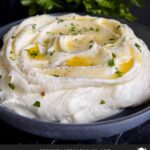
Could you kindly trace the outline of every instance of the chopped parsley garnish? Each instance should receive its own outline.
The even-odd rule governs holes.
[[[97,28],[95,30],[96,32],[100,32],[98,31],[101,29]]]
[[[2,78],[2,74],[0,74],[0,80]]]
[[[59,75],[55,74],[54,75],[55,77],[59,77]]]
[[[59,35],[63,35],[64,34],[60,32]]]
[[[13,91],[15,89],[15,85],[13,83],[9,83],[8,85]]]
[[[17,37],[13,35],[11,38],[11,39],[15,39]]]
[[[36,24],[33,24],[32,27],[33,30],[37,29],[36,28]]]
[[[56,18],[58,23],[60,23],[64,21],[64,20],[60,18]]]
[[[89,49],[91,49],[93,46],[94,45],[89,45]]]
[[[12,59],[10,60],[15,60],[15,58],[13,58],[12,56],[8,58]]]
[[[120,69],[116,68],[115,67],[116,71],[117,72],[115,72],[117,76],[118,74],[118,77],[121,77],[122,76],[122,72],[118,70]]]
[[[108,66],[112,67],[116,65],[115,64],[114,59],[110,59],[109,61],[108,59]]]
[[[77,31],[76,26],[73,24],[71,24],[71,26],[69,30],[71,33],[71,34],[76,35],[78,35],[76,34],[80,31]]]
[[[116,54],[114,53],[112,53],[112,58],[116,58]]]
[[[95,41],[91,40],[90,43],[93,43]]]
[[[94,30],[93,26],[92,28],[91,26],[89,30]]]
[[[72,26],[74,26],[74,23],[71,23]]]
[[[106,103],[104,99],[101,99],[100,102],[101,105]]]
[[[124,36],[121,42],[123,43],[125,41],[125,37]]]
[[[122,27],[119,25],[115,28],[120,29]]]
[[[111,44],[115,42],[117,40],[114,38],[110,38],[109,40],[108,38],[108,43]]]
[[[94,41],[92,40],[88,42],[90,43],[89,48],[90,49],[94,46],[92,45]]]
[[[40,51],[32,51],[28,50],[29,55],[33,57],[34,57],[38,56],[39,52]]]
[[[115,39],[114,38],[110,38],[109,41],[114,41]]]
[[[75,26],[72,26],[70,29],[71,32],[74,32],[76,28]]]
[[[33,105],[33,106],[38,107],[40,107],[41,106],[40,101],[36,101]]]
[[[90,27],[89,29],[85,28],[83,29],[86,31],[91,30],[92,31],[99,32],[99,30],[101,29],[97,28]]]
[[[140,52],[141,52],[141,46],[137,43],[135,43],[135,45]]]
[[[55,52],[56,51],[52,51],[47,53],[50,55],[51,57]]]
[[[48,31],[48,32],[45,33],[50,34],[52,33]]]

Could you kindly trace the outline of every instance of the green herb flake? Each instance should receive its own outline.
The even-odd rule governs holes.
[[[2,78],[2,74],[0,74],[0,80]]]
[[[114,38],[110,38],[109,40],[108,38],[108,43],[111,44],[115,42],[117,40]]]
[[[116,58],[116,54],[114,53],[112,53],[112,58]]]
[[[118,70],[120,69],[116,68],[115,67],[116,71],[115,74],[119,76],[117,77],[121,77],[122,76],[122,72]]]
[[[64,22],[64,20],[60,18],[56,18],[58,23]]]
[[[15,39],[17,37],[13,35],[11,38],[11,39]]]
[[[122,42],[122,43],[126,40],[124,36],[121,42]]]
[[[33,30],[35,30],[37,25],[35,24],[33,24],[32,27]]]
[[[52,51],[48,53],[51,57],[55,52],[56,51]]]
[[[90,30],[94,30],[94,28],[92,27],[90,27]]]
[[[40,101],[35,101],[33,105],[33,106],[38,107],[40,107],[41,106]]]
[[[72,25],[69,30],[71,33],[71,34],[76,35],[77,35],[78,31],[77,32],[76,26]]]
[[[64,34],[60,32],[59,35],[63,35]]]
[[[59,75],[55,74],[54,75],[55,77],[59,77]]]
[[[121,28],[121,25],[118,25],[116,28],[117,30]]]
[[[114,38],[110,38],[109,41],[115,41],[115,39]]]
[[[17,60],[11,56],[12,57],[9,57],[12,61]]]
[[[102,105],[106,103],[104,99],[101,99],[100,102],[101,106]]]
[[[15,85],[13,83],[9,83],[8,85],[13,91],[15,89]]]
[[[52,33],[48,31],[48,32],[45,33],[50,34]]]
[[[76,28],[75,26],[72,26],[70,29],[71,32],[74,32]]]
[[[91,49],[93,46],[94,45],[89,45],[89,49]]]
[[[115,64],[114,59],[110,59],[109,61],[108,59],[108,66],[112,67],[116,65]]]
[[[101,29],[97,28],[95,30],[96,32],[100,32],[98,31]]]
[[[39,52],[37,51],[30,51],[28,50],[29,55],[33,57],[34,57],[38,56]]]
[[[135,45],[140,52],[141,52],[141,46],[137,43],[135,43]]]

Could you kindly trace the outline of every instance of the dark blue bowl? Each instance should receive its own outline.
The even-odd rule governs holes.
[[[11,125],[22,130],[39,136],[51,138],[55,139],[68,140],[89,140],[96,139],[98,138],[111,136],[131,129],[141,124],[150,119],[150,103],[149,103],[133,108],[128,108],[126,109],[121,113],[101,121],[96,122],[87,124],[62,124],[55,122],[49,122],[43,121],[36,119],[32,119],[19,115],[8,109],[3,107],[0,107],[0,119],[1,119]],[[135,23],[131,23],[123,21],[122,22],[127,24],[135,31],[136,35],[145,41],[149,48],[150,50],[150,29],[142,25]],[[13,26],[21,22],[21,20],[17,21],[0,28],[0,43],[2,46],[2,38],[5,33]]]

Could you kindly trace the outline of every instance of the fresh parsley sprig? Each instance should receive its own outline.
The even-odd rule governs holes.
[[[132,6],[142,7],[144,4],[143,0],[101,0],[21,0],[22,5],[27,6],[29,9],[29,15],[34,15],[40,13],[45,13],[63,11],[67,11],[65,10],[72,11],[84,11],[92,14],[109,16],[118,17],[131,21],[134,21],[135,19],[135,18],[131,12],[130,9]]]

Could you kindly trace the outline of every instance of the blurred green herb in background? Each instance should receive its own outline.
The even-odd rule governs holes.
[[[139,7],[143,7],[144,3],[143,0],[21,0],[22,5],[27,6],[29,9],[29,15],[33,15],[43,13],[55,12],[64,11],[82,11],[97,15],[100,15],[117,17],[125,19],[129,21],[133,21],[136,19],[130,11],[131,7],[135,6]]]

